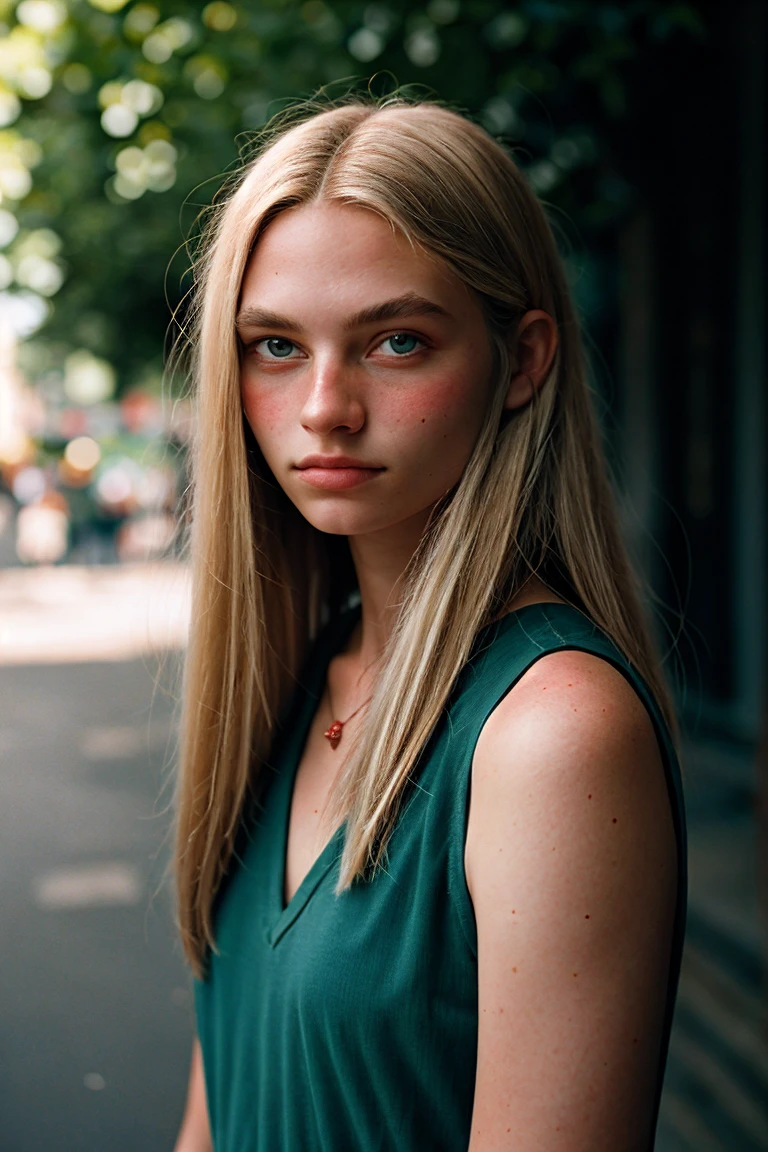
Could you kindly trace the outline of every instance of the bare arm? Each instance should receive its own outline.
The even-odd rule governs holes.
[[[184,1115],[174,1152],[212,1152],[212,1144],[208,1117],[202,1055],[199,1041],[196,1037],[193,1045],[188,1092]]]
[[[662,1028],[676,887],[676,845],[659,750],[649,717],[632,688],[614,667],[592,655],[566,651],[541,658],[490,716],[475,751],[465,863],[478,929],[479,1032],[477,1074],[470,1152],[593,1152],[597,1147],[619,1152],[646,1152]]]

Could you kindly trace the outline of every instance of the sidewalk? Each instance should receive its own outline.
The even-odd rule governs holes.
[[[0,665],[47,664],[129,660],[185,646],[190,604],[190,587],[187,569],[176,561],[144,564],[0,569]]]

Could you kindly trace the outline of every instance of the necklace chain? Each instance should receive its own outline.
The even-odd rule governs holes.
[[[372,694],[365,700],[344,720],[334,719],[335,713],[333,706],[330,688],[330,680],[326,677],[326,690],[332,722],[329,727],[324,733],[324,737],[328,739],[332,749],[336,750],[341,740],[343,727],[351,720],[372,700]],[[372,661],[366,668],[363,673],[364,675],[375,661]]]

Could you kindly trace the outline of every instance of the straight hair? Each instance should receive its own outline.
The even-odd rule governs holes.
[[[197,977],[204,975],[208,950],[214,948],[213,907],[249,800],[258,796],[273,736],[314,638],[341,612],[357,585],[346,538],[324,535],[308,524],[278,486],[243,415],[235,317],[247,260],[266,225],[285,209],[321,201],[360,206],[378,214],[417,248],[441,259],[475,293],[483,309],[493,346],[495,390],[460,482],[438,503],[398,590],[395,623],[381,660],[373,696],[329,797],[329,809],[346,827],[337,891],[367,878],[382,864],[410,779],[480,629],[503,614],[532,575],[602,628],[650,686],[673,733],[676,721],[619,528],[597,425],[592,411],[579,326],[557,245],[542,205],[509,153],[477,124],[437,103],[394,98],[353,98],[322,109],[305,105],[276,127],[215,204],[194,270],[193,297],[186,324],[197,415],[191,458],[192,618],[184,673],[174,861],[180,930],[186,955]],[[517,357],[516,330],[522,315],[541,308],[555,319],[560,341],[549,374],[530,403],[512,413],[504,412],[504,394]]]

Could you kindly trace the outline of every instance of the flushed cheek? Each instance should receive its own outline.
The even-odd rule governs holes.
[[[467,374],[456,374],[407,390],[381,396],[376,405],[377,415],[382,422],[391,427],[407,427],[416,431],[423,425],[428,439],[438,434],[442,440],[456,436],[461,440],[473,439],[479,429],[481,414],[487,401],[484,389],[478,382],[477,387],[467,388]]]
[[[285,404],[284,398],[266,391],[256,394],[254,390],[244,386],[241,390],[242,401],[246,417],[255,434],[275,432],[286,419]]]

